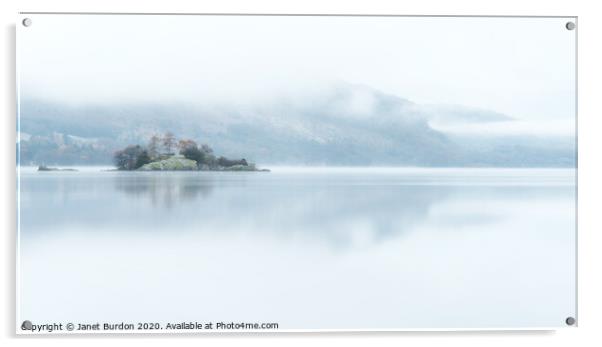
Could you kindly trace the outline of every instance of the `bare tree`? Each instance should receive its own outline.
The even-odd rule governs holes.
[[[148,153],[151,158],[153,160],[158,158],[160,153],[159,152],[160,145],[162,141],[162,140],[157,134],[153,134],[150,139],[149,142],[147,149],[148,149]]]
[[[170,132],[166,132],[164,136],[162,142],[163,140],[163,145],[166,151],[167,156],[168,155],[172,155],[173,154],[172,150],[176,145],[176,140],[174,134]]]

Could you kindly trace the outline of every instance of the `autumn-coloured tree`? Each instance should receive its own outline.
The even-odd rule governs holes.
[[[198,148],[198,146],[196,142],[192,140],[188,139],[183,139],[179,141],[177,146],[179,150],[180,155],[181,154],[188,149],[195,148],[199,149]]]

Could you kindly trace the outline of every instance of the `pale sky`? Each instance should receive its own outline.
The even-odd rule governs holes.
[[[39,15],[21,15],[33,19],[30,27],[18,26],[17,56],[21,97],[73,103],[103,103],[135,101],[205,103],[253,103],[268,102],[283,95],[311,93],[336,80],[362,84],[420,103],[450,103],[493,110],[538,126],[559,127],[573,133],[575,98],[575,46],[576,30],[568,31],[564,25],[572,18],[314,17],[232,16]]]

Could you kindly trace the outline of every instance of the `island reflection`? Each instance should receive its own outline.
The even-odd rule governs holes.
[[[427,223],[443,223],[460,226],[490,224],[499,219],[494,211],[463,209],[441,216],[432,213],[434,206],[477,201],[484,193],[498,200],[516,199],[522,195],[529,197],[538,188],[499,188],[483,186],[464,186],[423,184],[407,177],[372,177],[368,175],[294,175],[250,173],[201,173],[170,172],[158,173],[107,172],[66,176],[54,175],[34,178],[26,177],[22,180],[23,225],[34,233],[61,232],[77,225],[79,232],[93,232],[99,228],[111,230],[123,230],[129,233],[211,233],[222,235],[239,235],[248,234],[282,240],[300,238],[314,239],[344,248],[358,238],[368,243],[378,243],[401,235]],[[29,199],[35,194],[37,199]]]

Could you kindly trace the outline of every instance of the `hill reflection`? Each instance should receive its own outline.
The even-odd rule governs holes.
[[[331,174],[284,174],[192,172],[145,173],[115,172],[71,175],[34,175],[23,177],[21,189],[22,207],[21,213],[23,230],[32,233],[60,232],[77,228],[78,232],[102,232],[120,230],[131,233],[204,233],[219,236],[265,238],[283,241],[318,240],[336,247],[344,247],[358,243],[368,245],[398,236],[427,224],[454,225],[458,227],[485,225],[498,221],[500,214],[493,209],[481,209],[485,198],[492,202],[501,201],[510,205],[539,196],[553,196],[561,188],[476,185],[468,185],[447,179],[417,175]],[[559,194],[570,192],[572,188],[568,186]]]

